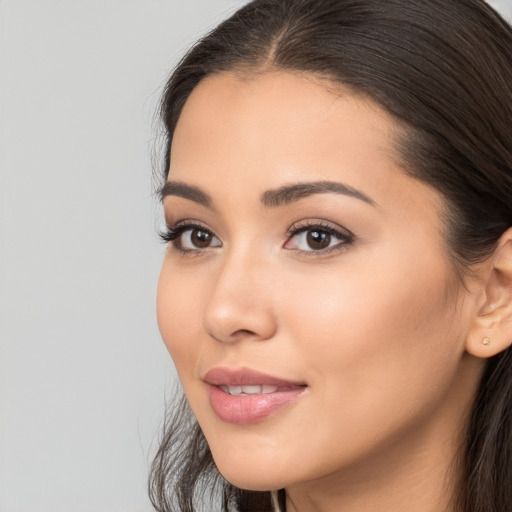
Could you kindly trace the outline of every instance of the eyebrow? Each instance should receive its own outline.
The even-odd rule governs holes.
[[[300,183],[281,187],[275,190],[270,190],[263,193],[261,197],[261,202],[267,207],[277,207],[291,203],[315,194],[319,194],[334,193],[349,196],[365,202],[375,207],[375,202],[362,192],[354,188],[339,182],[325,181],[315,181],[317,182]]]
[[[208,208],[212,208],[213,202],[210,196],[199,188],[195,186],[189,185],[182,182],[172,181],[168,181],[160,188],[159,195],[162,202],[166,196],[178,196],[195,202]]]
[[[375,207],[375,202],[361,191],[340,182],[324,181],[301,183],[281,187],[277,189],[264,192],[261,196],[261,201],[264,206],[270,208],[274,208],[292,203],[307,197],[318,194],[334,193],[344,195],[358,199]],[[162,201],[168,196],[178,196],[195,202],[208,208],[213,209],[212,197],[198,187],[181,182],[175,181],[168,181],[160,189],[159,194]]]

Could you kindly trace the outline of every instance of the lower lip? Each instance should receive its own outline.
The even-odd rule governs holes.
[[[293,402],[303,394],[306,388],[305,387],[295,388],[287,390],[264,394],[244,395],[231,395],[223,391],[217,386],[209,385],[209,397],[212,408],[215,413],[222,421],[234,424],[248,424],[257,422],[262,420]]]

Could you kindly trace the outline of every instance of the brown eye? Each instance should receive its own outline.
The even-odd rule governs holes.
[[[190,227],[190,228],[183,230],[177,242],[180,249],[189,250],[205,249],[211,247],[217,247],[221,245],[220,241],[211,231],[198,227]]]
[[[331,240],[331,234],[324,231],[316,230],[308,230],[306,237],[306,242],[309,247],[314,250],[321,250],[326,248],[330,246]]]
[[[290,238],[283,247],[286,249],[298,250],[302,252],[317,253],[323,254],[335,249],[350,245],[355,237],[349,232],[343,232],[339,229],[330,226],[316,225],[310,225],[312,226],[298,227],[289,234]]]
[[[212,237],[211,233],[199,229],[191,230],[190,239],[193,245],[198,248],[205,248],[209,246],[213,237]]]

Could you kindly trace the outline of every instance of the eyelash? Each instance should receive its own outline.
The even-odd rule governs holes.
[[[335,245],[326,249],[316,250],[306,250],[296,249],[296,251],[302,255],[309,257],[321,257],[336,252],[344,250],[355,241],[355,235],[348,230],[342,230],[326,223],[317,221],[305,221],[294,226],[288,231],[286,245],[295,237],[303,233],[316,231],[328,234],[340,241]]]
[[[162,242],[169,244],[178,251],[183,254],[200,254],[204,249],[196,248],[198,249],[186,249],[182,247],[180,237],[186,232],[194,229],[206,233],[214,238],[215,236],[213,232],[199,223],[188,222],[183,224],[179,223],[173,226],[167,226],[165,231],[159,233],[159,236]]]
[[[316,231],[325,233],[339,240],[339,243],[329,248],[317,250],[309,250],[294,249],[299,253],[311,257],[320,257],[338,251],[345,249],[354,242],[355,236],[348,230],[342,231],[322,222],[313,222],[309,221],[293,226],[287,233],[287,238],[283,248],[296,236],[309,231]],[[217,238],[212,231],[199,223],[188,222],[183,224],[179,223],[173,226],[167,226],[165,231],[159,233],[159,236],[163,243],[169,244],[180,253],[185,255],[198,255],[210,247],[205,248],[187,249],[182,246],[180,238],[185,232],[196,229],[213,237]]]

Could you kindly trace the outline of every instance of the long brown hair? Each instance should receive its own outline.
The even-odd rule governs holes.
[[[161,106],[166,142],[163,175],[168,174],[170,147],[175,127],[184,105],[193,88],[206,76],[228,70],[244,73],[273,69],[310,72],[350,88],[356,93],[372,99],[394,116],[407,129],[399,148],[407,173],[441,191],[446,200],[445,225],[453,265],[463,280],[469,265],[490,255],[503,231],[512,225],[512,28],[482,0],[253,0],[197,43],[178,65],[166,85]],[[489,361],[473,406],[466,442],[461,454],[464,470],[456,499],[459,512],[512,512],[512,351],[506,350]],[[270,493],[256,493],[237,489],[223,480],[216,470],[205,438],[184,402],[166,423],[164,436],[153,464],[150,480],[150,497],[159,512],[194,512],[206,492],[211,496],[223,495],[223,509],[258,512],[271,510]]]

